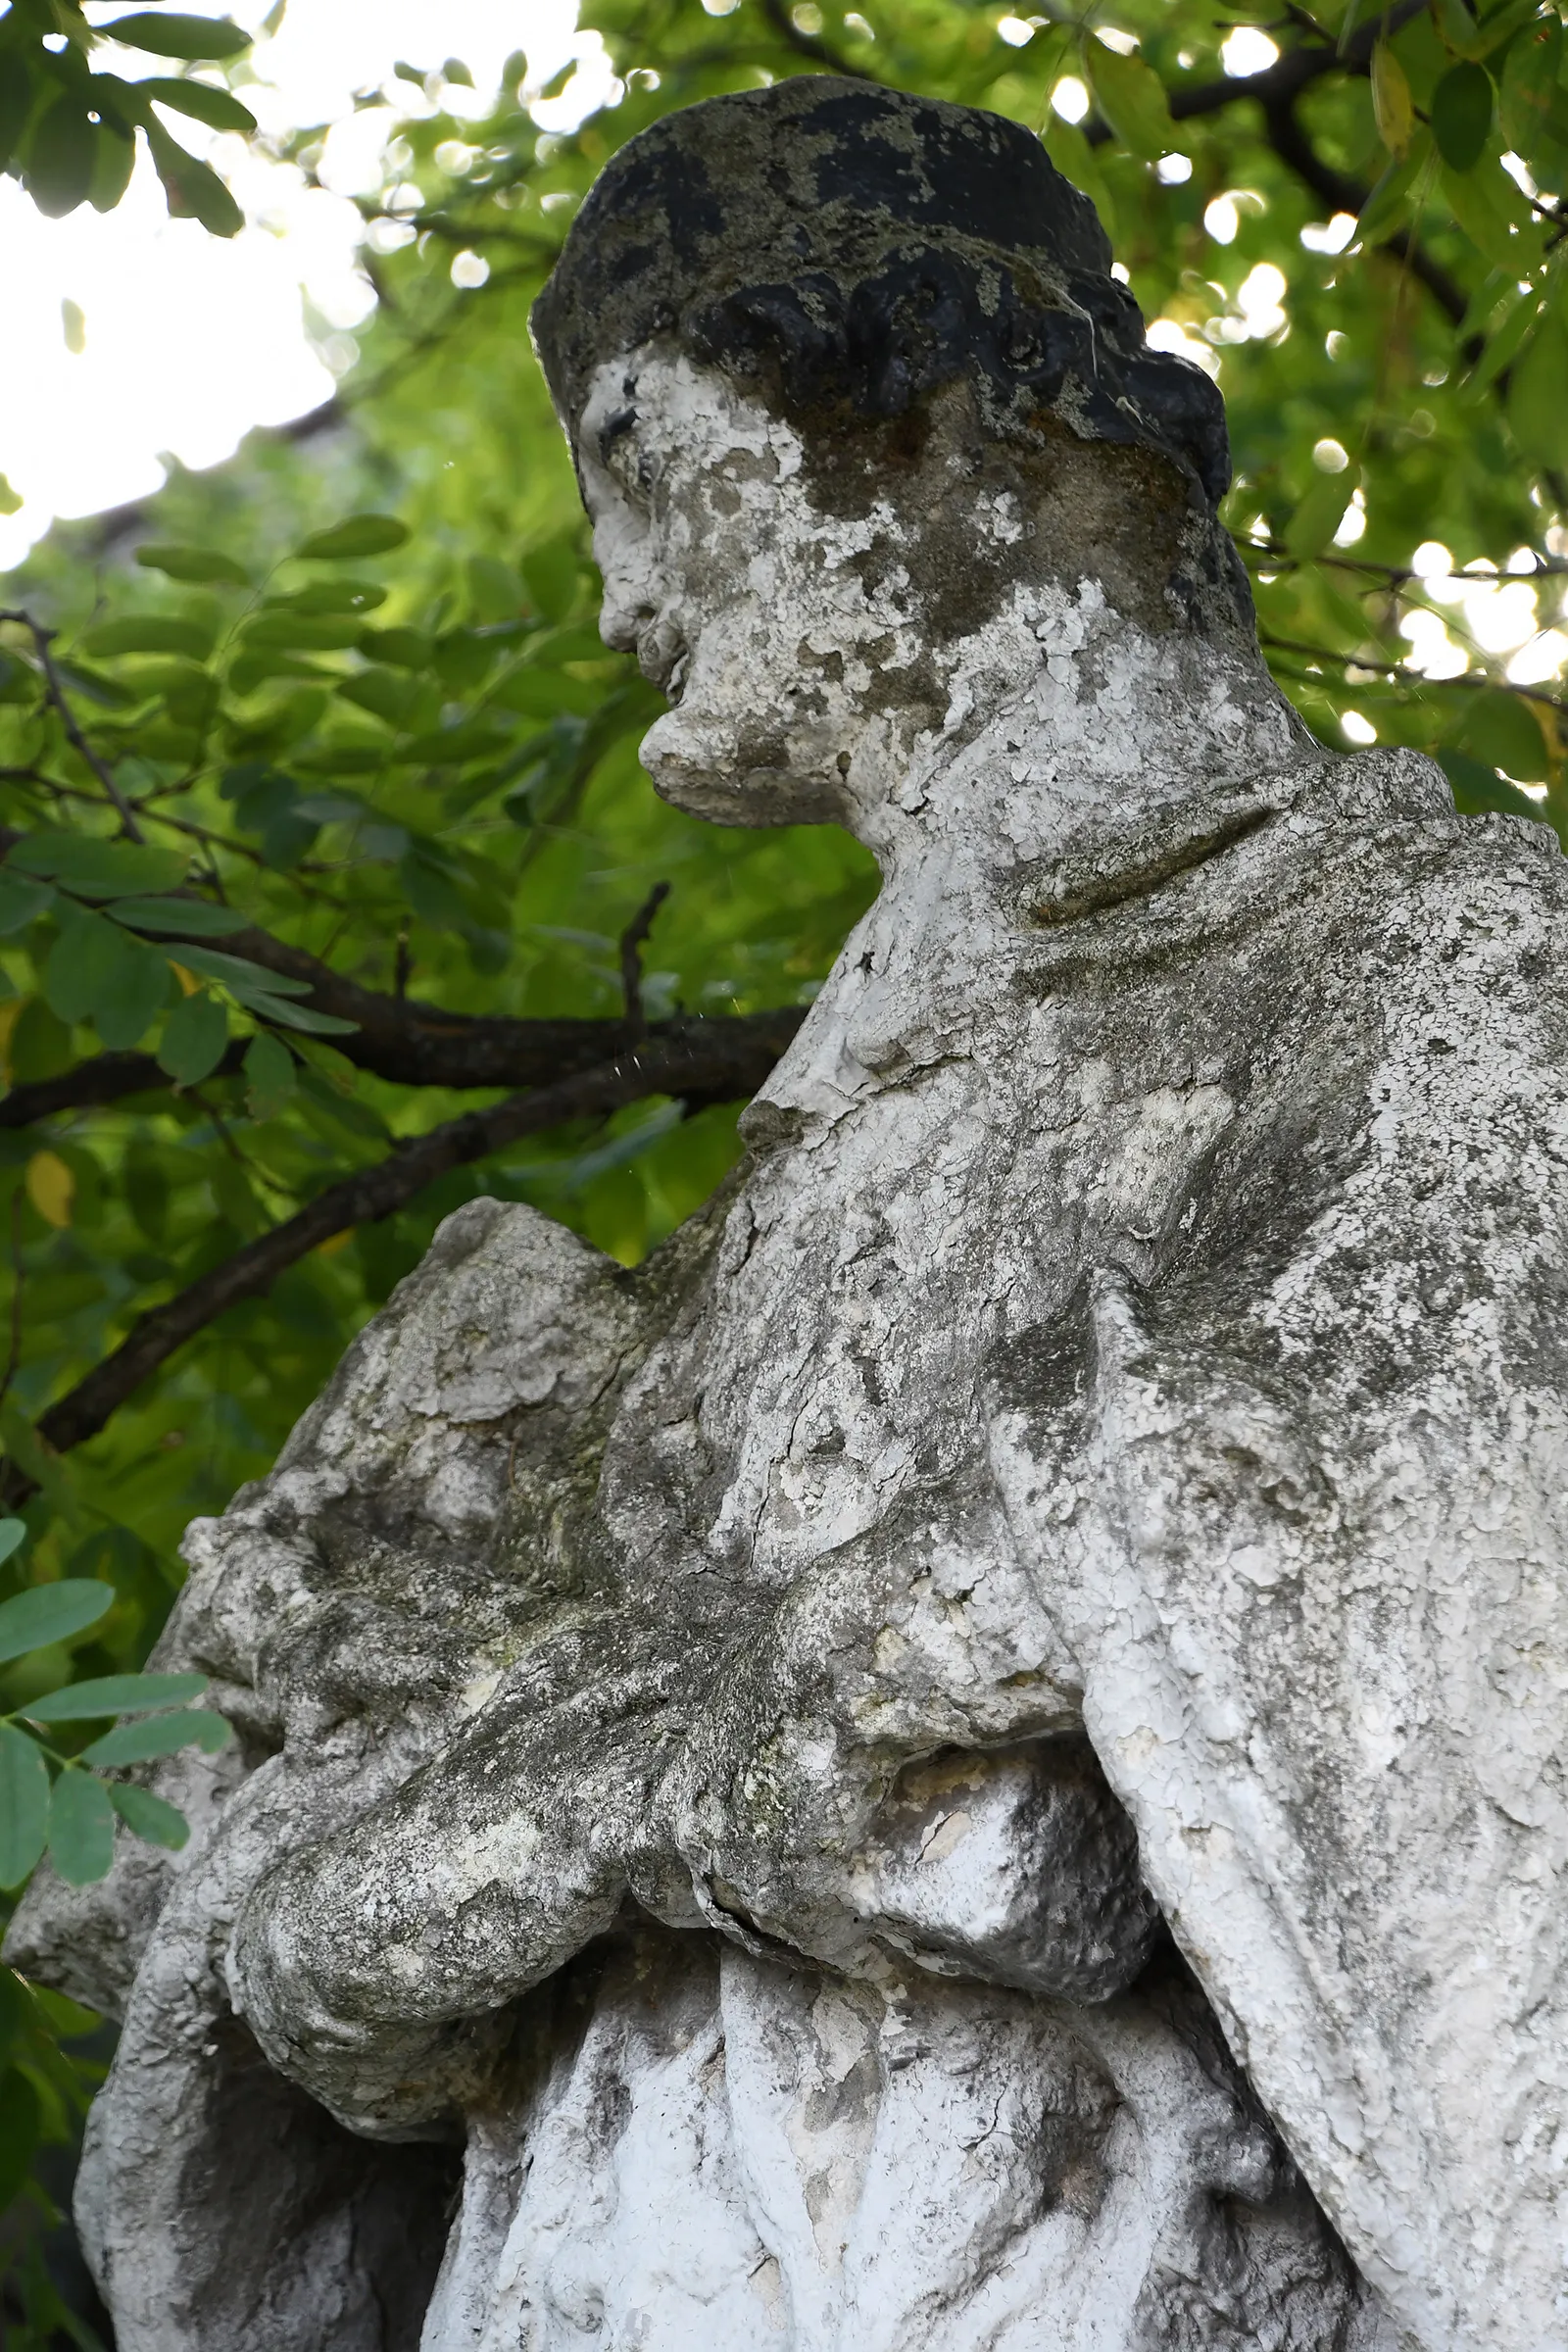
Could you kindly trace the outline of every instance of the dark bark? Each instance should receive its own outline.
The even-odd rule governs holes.
[[[675,1035],[650,1040],[614,1060],[461,1116],[399,1148],[380,1162],[329,1186],[295,1215],[257,1239],[137,1321],[118,1349],[41,1416],[35,1434],[52,1452],[63,1453],[98,1434],[118,1407],[177,1349],[229,1307],[265,1294],[287,1268],[339,1232],[393,1214],[438,1178],[530,1135],[576,1119],[599,1118],[652,1094],[675,1096],[692,1108],[755,1094],[803,1016],[794,1010],[742,1022],[691,1024]],[[34,1491],[34,1483],[14,1461],[0,1469],[0,1499],[14,1509]]]

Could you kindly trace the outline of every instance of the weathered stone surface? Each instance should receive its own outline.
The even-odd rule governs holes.
[[[1145,2346],[1536,2352],[1568,2344],[1563,2299],[1565,1469],[1568,872],[1546,833],[1508,819],[1457,820],[1438,769],[1404,752],[1330,759],[1270,686],[1234,597],[1203,484],[1146,444],[990,428],[961,368],[911,394],[912,440],[799,413],[789,389],[660,335],[594,358],[574,434],[606,586],[605,628],[673,693],[644,756],[669,798],[735,822],[835,811],[875,849],[885,884],[748,1120],[747,1167],[649,1266],[628,1274],[525,1209],[473,1202],[357,1345],[270,1476],[203,1527],[164,1657],[209,1670],[246,1740],[240,1784],[214,1788],[189,1850],[155,1884],[131,1855],[96,1897],[37,1888],[13,1934],[24,1965],[129,1987],[121,2056],[96,2112],[81,2203],[124,2352],[422,2342],[425,2352],[780,2344],[781,2352],[1142,2352]],[[464,2200],[431,2296],[449,2168],[466,2142]]]

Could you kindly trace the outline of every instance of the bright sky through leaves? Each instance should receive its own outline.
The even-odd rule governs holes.
[[[452,55],[467,65],[476,87],[445,86],[441,104],[458,115],[488,113],[509,55],[524,50],[533,81],[543,84],[580,47],[584,64],[565,95],[541,107],[551,127],[569,128],[604,93],[610,71],[597,35],[574,43],[575,0],[379,0],[368,10],[338,0],[291,0],[275,38],[260,37],[238,81],[266,135],[329,122],[316,190],[298,170],[248,151],[245,140],[184,124],[180,135],[223,172],[250,223],[232,243],[211,237],[193,220],[172,220],[145,151],[123,203],[107,217],[83,207],[60,220],[43,218],[14,179],[0,176],[0,245],[6,254],[7,366],[0,387],[0,468],[24,504],[0,521],[0,571],[18,564],[55,515],[79,516],[157,490],[165,451],[199,468],[226,457],[252,425],[280,423],[322,403],[355,354],[352,332],[372,305],[354,261],[362,224],[348,198],[380,186],[379,158],[398,115],[431,111],[416,85],[393,77],[400,60],[436,73]],[[270,0],[240,0],[228,13],[258,34]],[[121,52],[128,78],[168,71],[168,61]],[[393,104],[355,111],[355,95],[380,86]],[[101,24],[120,12],[111,0],[88,0],[87,16]]]

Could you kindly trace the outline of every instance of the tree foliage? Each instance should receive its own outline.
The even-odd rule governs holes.
[[[22,180],[39,210],[52,218],[67,215],[85,203],[104,213],[117,207],[132,175],[138,136],[146,141],[172,215],[195,218],[214,234],[230,237],[242,224],[242,214],[221,178],[175,138],[165,120],[170,113],[220,130],[255,131],[255,117],[221,81],[184,70],[132,78],[92,62],[95,53],[130,50],[165,60],[173,68],[221,65],[244,54],[251,37],[229,20],[177,13],[161,6],[130,11],[93,26],[74,0],[13,0],[0,21],[0,169]]]
[[[439,1218],[478,1190],[534,1203],[630,1263],[696,1206],[736,1157],[735,1111],[779,1053],[875,879],[864,853],[831,828],[726,834],[662,807],[635,762],[657,697],[594,633],[597,591],[567,459],[529,351],[524,318],[576,203],[612,149],[664,109],[769,75],[831,69],[997,109],[1040,130],[1057,164],[1093,197],[1156,337],[1203,355],[1227,393],[1238,472],[1227,514],[1254,578],[1263,645],[1280,681],[1326,743],[1414,743],[1443,760],[1463,808],[1497,808],[1559,824],[1568,808],[1562,691],[1548,662],[1508,663],[1496,616],[1549,625],[1568,570],[1567,79],[1557,0],[1396,0],[1220,24],[1200,0],[1128,0],[1024,18],[950,0],[870,0],[854,12],[769,0],[601,0],[584,14],[612,53],[620,94],[570,134],[544,131],[513,88],[483,122],[434,113],[405,124],[365,213],[365,264],[380,302],[331,407],[205,477],[178,475],[143,514],[59,532],[10,583],[0,637],[0,1029],[10,1092],[0,1102],[0,1417],[5,1501],[33,1537],[0,1571],[13,1593],[93,1579],[115,1589],[109,1611],[0,1668],[0,1712],[22,1719],[48,1688],[138,1667],[177,1586],[179,1529],[263,1469],[355,1330],[418,1259]],[[10,2150],[70,2138],[92,2072],[60,2046],[84,2016],[12,1984],[0,2129],[22,2213],[46,2216],[50,2191]],[[97,86],[66,0],[17,0],[0,26],[34,94],[0,126],[39,201],[64,205],[39,133],[64,92],[117,137],[134,110]],[[19,2347],[82,2337],[21,2226],[9,2315]]]

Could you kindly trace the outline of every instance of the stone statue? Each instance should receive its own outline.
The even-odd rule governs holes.
[[[1150,350],[1091,209],[1014,124],[873,88],[811,77],[678,112],[617,153],[587,200],[535,316],[541,357],[575,453],[606,584],[604,629],[670,697],[644,759],[668,799],[725,823],[837,818],[873,848],[885,884],[759,1101],[740,1177],[643,1268],[627,1273],[526,1208],[477,1200],[451,1218],[263,1481],[189,1537],[192,1573],[160,1659],[208,1671],[241,1737],[228,1756],[160,1768],[198,1831],[177,1862],[130,1846],[103,1890],[38,1886],[13,1932],[18,1961],[125,2020],[83,2162],[79,2220],[125,2352],[747,2352],[1544,2351],[1568,2345],[1564,1710],[1568,1700],[1566,870],[1544,828],[1455,816],[1439,770],[1408,752],[1327,755],[1269,683],[1217,501],[1229,477],[1220,400],[1200,371]]]

